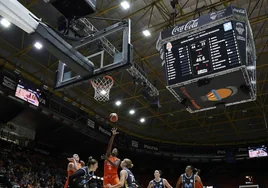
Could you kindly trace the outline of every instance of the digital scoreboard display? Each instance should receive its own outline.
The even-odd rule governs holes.
[[[241,65],[241,59],[239,53],[239,49],[240,47],[237,41],[236,33],[235,28],[237,28],[240,24],[230,21],[213,27],[188,36],[177,40],[172,42],[168,42],[165,46],[166,76],[168,85],[172,85],[178,83],[186,81],[213,73],[236,67]],[[241,29],[244,27],[242,23]],[[243,30],[243,36],[245,33]]]

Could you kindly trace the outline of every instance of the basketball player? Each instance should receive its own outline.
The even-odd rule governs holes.
[[[72,188],[89,187],[88,183],[89,183],[98,167],[98,161],[94,159],[91,157],[89,157],[88,161],[87,166],[85,166],[81,168],[76,172],[72,175],[70,176],[69,181],[69,187]]]
[[[194,174],[193,172],[194,168],[191,166],[187,166],[184,174],[181,175],[177,182],[176,187],[177,188],[181,188],[182,185],[182,188],[195,188],[195,183],[198,182],[200,183],[203,188],[203,185],[199,176]]]
[[[120,172],[120,179],[119,183],[115,185],[107,184],[107,187],[110,188],[119,188],[123,187],[128,188],[136,188],[136,182],[135,178],[133,174],[129,169],[133,167],[132,161],[129,159],[124,159],[121,163],[121,165],[120,165],[122,169]]]
[[[74,173],[81,168],[81,164],[79,162],[79,156],[76,154],[74,154],[72,158],[68,158],[69,162],[70,161],[67,168],[67,178],[66,182],[64,186],[64,188],[68,188],[69,182],[69,177]]]
[[[165,187],[172,188],[172,187],[168,182],[166,179],[162,178],[161,179],[162,172],[159,170],[155,170],[154,175],[155,178],[149,182],[149,184],[147,188],[163,188]]]
[[[196,183],[195,188],[203,188],[203,187],[200,182],[196,181]],[[200,169],[195,169],[195,170],[196,173],[194,173],[200,177],[200,171],[201,173]]]
[[[118,172],[118,167],[120,164],[120,160],[121,159],[117,158],[118,152],[119,151],[115,148],[111,151],[114,139],[117,134],[120,134],[118,133],[116,128],[114,128],[110,131],[112,131],[112,135],[110,139],[106,153],[107,154],[102,157],[105,159],[104,164],[104,170],[103,183],[103,187],[106,187],[107,184],[115,185],[119,183]]]

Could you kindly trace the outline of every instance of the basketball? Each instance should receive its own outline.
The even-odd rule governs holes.
[[[117,122],[118,120],[118,115],[115,113],[111,113],[110,116],[110,121],[113,122]]]

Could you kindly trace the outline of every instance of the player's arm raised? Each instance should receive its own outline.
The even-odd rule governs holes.
[[[68,164],[68,168],[74,171],[75,172],[79,169],[78,166],[77,161],[73,158],[69,158],[67,159],[71,162]]]
[[[121,170],[120,175],[120,180],[118,184],[114,185],[113,186],[109,184],[108,185],[107,184],[108,188],[119,188],[124,187],[124,183],[127,176],[127,171],[125,170]]]
[[[110,156],[111,152],[114,139],[117,134],[119,134],[119,131],[118,133],[116,128],[112,128],[111,132],[112,130],[112,135],[110,139],[106,153],[106,156]]]
[[[177,182],[176,187],[176,188],[180,188],[182,181],[182,177],[181,175]]]

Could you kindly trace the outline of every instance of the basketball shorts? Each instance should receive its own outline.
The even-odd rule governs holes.
[[[107,175],[103,177],[103,187],[105,188],[107,184],[115,185],[119,183],[119,178],[117,174],[115,175]]]

